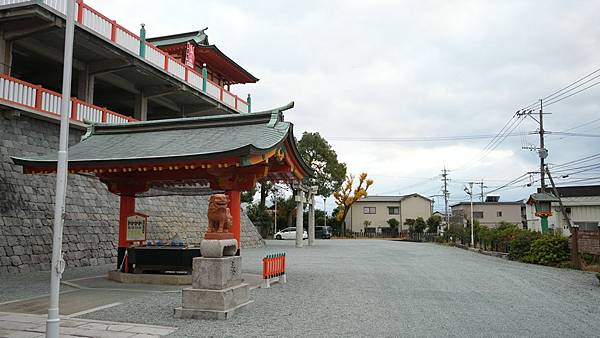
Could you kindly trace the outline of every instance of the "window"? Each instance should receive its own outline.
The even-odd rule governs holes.
[[[363,213],[366,214],[376,214],[376,207],[363,207]]]
[[[388,207],[389,216],[390,215],[399,215],[400,211],[400,208],[398,207]]]
[[[588,231],[597,231],[598,229],[598,222],[572,222],[576,225],[579,226],[579,230]]]
[[[502,211],[497,211],[497,217],[502,217]]]
[[[473,217],[476,219],[482,219],[484,218],[483,213],[482,211],[474,211],[473,213]]]

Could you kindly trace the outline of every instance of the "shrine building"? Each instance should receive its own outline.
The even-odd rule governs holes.
[[[71,144],[64,238],[65,259],[69,267],[113,263],[117,262],[117,248],[124,244],[119,235],[119,209],[136,210],[149,215],[148,238],[166,241],[176,238],[191,243],[199,243],[205,230],[207,200],[202,195],[210,191],[224,191],[232,196],[239,215],[239,191],[251,188],[258,179],[298,180],[307,174],[308,170],[297,155],[291,124],[284,122],[282,112],[290,106],[254,114],[250,94],[244,91],[243,84],[256,83],[258,79],[209,40],[208,29],[147,39],[146,32],[152,32],[152,23],[135,27],[125,27],[82,1],[77,1],[73,57],[73,79],[69,108]],[[51,255],[52,210],[54,205],[55,163],[54,157],[58,146],[66,2],[51,0],[36,1],[0,0],[0,230],[0,274],[48,269]],[[238,239],[242,247],[262,245],[262,238],[243,213],[237,217]]]

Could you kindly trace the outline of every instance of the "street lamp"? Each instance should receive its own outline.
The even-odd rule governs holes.
[[[464,190],[466,193],[470,195],[470,209],[471,217],[470,221],[471,225],[471,246],[474,247],[474,232],[473,205],[473,182],[469,182],[469,188],[465,187]]]

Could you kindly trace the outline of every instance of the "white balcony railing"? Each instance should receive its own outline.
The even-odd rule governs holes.
[[[4,74],[0,74],[0,102],[6,102],[29,108],[36,111],[50,114],[60,116],[62,98],[61,94],[45,89],[40,86],[31,84]],[[135,119],[122,115],[104,108],[89,104],[75,98],[71,98],[68,107],[68,114],[72,120],[81,121],[88,120],[86,121],[109,123],[125,123],[135,121]]]

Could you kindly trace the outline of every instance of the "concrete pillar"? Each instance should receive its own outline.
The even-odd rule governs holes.
[[[296,190],[296,194],[295,198],[297,211],[296,214],[296,247],[303,248],[303,209],[305,200],[304,193],[301,189]]]
[[[309,246],[313,246],[315,241],[315,195],[317,192],[317,187],[313,186],[311,189],[309,196],[309,213],[308,218],[309,216],[308,223],[308,244]]]
[[[94,90],[94,83],[95,79],[94,75],[90,75],[88,69],[79,71],[78,77],[77,90],[77,98],[88,103],[93,104]]]
[[[147,121],[147,117],[148,99],[143,93],[139,93],[141,94],[136,95],[135,99],[134,110],[134,118],[140,121]]]
[[[0,69],[3,74],[11,75],[12,57],[12,41],[8,41],[4,39],[4,33],[0,30]]]

